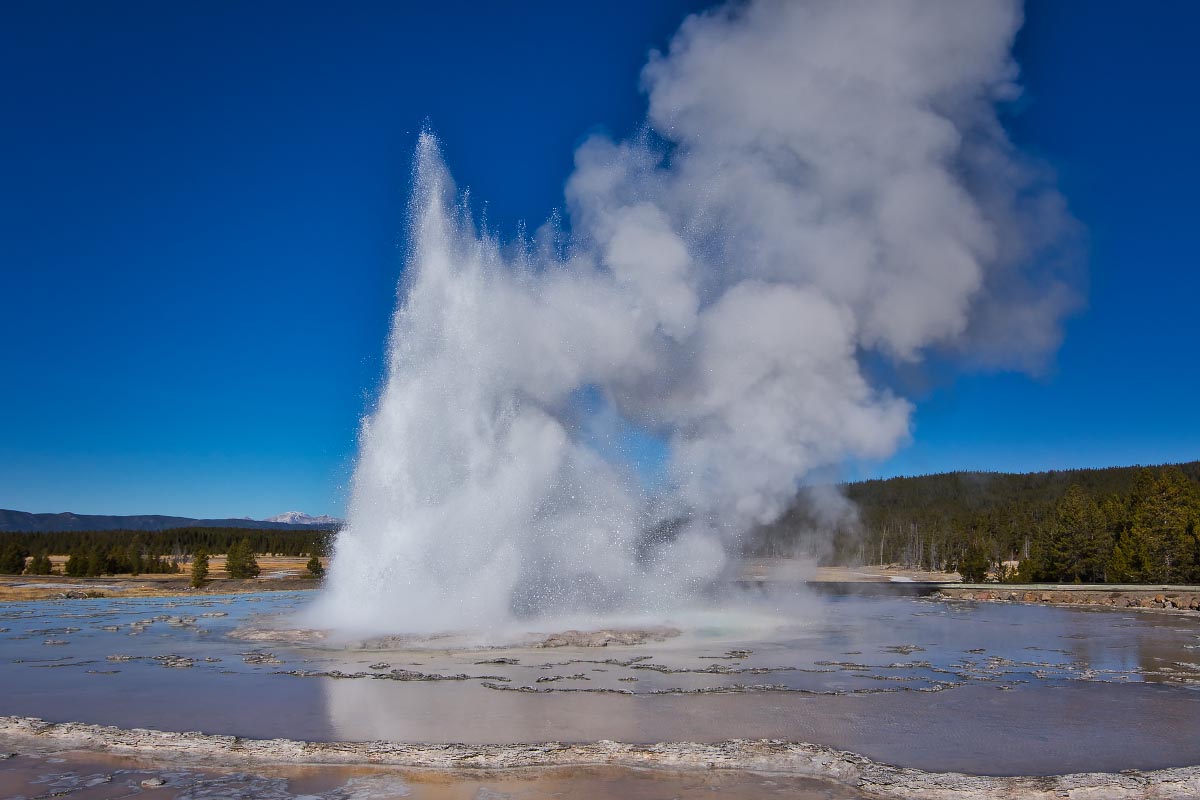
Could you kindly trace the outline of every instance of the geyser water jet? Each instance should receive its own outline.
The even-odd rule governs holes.
[[[391,337],[389,375],[376,411],[364,424],[348,529],[338,540],[326,603],[339,607],[338,615],[377,629],[394,625],[407,632],[489,626],[541,612],[570,612],[653,607],[691,576],[708,576],[721,561],[720,549],[704,541],[689,547],[674,541],[651,558],[641,545],[648,499],[629,468],[604,458],[586,443],[577,395],[596,364],[624,362],[635,343],[587,329],[586,315],[612,316],[620,310],[587,308],[594,296],[612,290],[589,285],[598,280],[563,266],[556,275],[506,260],[497,242],[475,233],[466,210],[453,207],[455,193],[432,134],[423,133],[417,154],[411,220],[413,251]]]
[[[318,616],[328,626],[379,631],[485,630],[546,614],[665,613],[713,584],[745,532],[780,515],[807,474],[852,459],[885,458],[909,437],[911,404],[863,371],[867,360],[909,367],[927,358],[993,367],[1036,367],[1058,346],[1061,320],[1079,301],[1071,279],[1074,225],[1045,173],[1016,152],[997,119],[996,106],[1018,95],[1010,48],[1022,14],[1015,2],[762,2],[732,4],[685,20],[666,54],[655,54],[642,74],[650,105],[645,132],[629,142],[594,136],[581,145],[566,191],[569,232],[549,222],[531,238],[506,244],[475,228],[429,132],[419,138],[409,223],[410,249],[390,338],[387,376],[376,407],[363,424],[346,529],[340,534]]]

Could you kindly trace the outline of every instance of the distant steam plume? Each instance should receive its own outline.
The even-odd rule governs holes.
[[[735,3],[685,20],[666,53],[653,55],[642,76],[650,104],[646,130],[628,142],[593,136],[580,147],[566,191],[569,233],[547,224],[530,240],[503,245],[475,230],[429,133],[419,139],[410,225],[412,249],[393,326],[387,379],[376,410],[364,424],[347,529],[340,536],[321,610],[331,623],[360,628],[416,630],[485,627],[535,613],[624,610],[659,611],[702,588],[722,571],[726,552],[749,528],[778,517],[807,473],[848,460],[885,458],[909,437],[911,404],[864,375],[865,358],[912,364],[931,355],[1001,367],[1036,368],[1059,344],[1062,319],[1079,301],[1068,275],[1075,228],[1054,186],[1013,148],[997,118],[996,105],[1018,95],[1011,45],[1022,18],[1019,5],[1008,1],[772,2]]]

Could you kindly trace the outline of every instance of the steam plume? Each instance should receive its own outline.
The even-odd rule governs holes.
[[[377,409],[363,425],[348,526],[339,539],[322,608],[331,621],[354,627],[410,630],[485,627],[537,612],[659,610],[700,589],[721,571],[729,547],[751,527],[778,517],[807,473],[852,459],[884,458],[909,437],[911,404],[864,375],[865,358],[915,364],[931,355],[993,366],[1035,368],[1055,351],[1062,319],[1078,302],[1068,278],[1074,226],[1054,186],[1009,143],[995,109],[1019,93],[1010,47],[1021,20],[1020,5],[1007,1],[781,2],[758,0],[691,17],[642,73],[650,108],[644,132],[628,142],[593,136],[580,147],[566,190],[570,234],[549,222],[530,240],[505,246],[474,228],[429,132],[419,138],[410,224],[412,247],[391,336],[388,376]]]

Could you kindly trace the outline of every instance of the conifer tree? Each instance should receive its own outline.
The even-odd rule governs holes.
[[[1048,578],[1056,581],[1102,582],[1112,546],[1111,537],[1099,508],[1080,486],[1073,483],[1057,506],[1055,518],[1051,524],[1048,560],[1045,568]]]
[[[1195,488],[1178,468],[1165,468],[1156,474],[1148,470],[1142,472],[1135,485],[1131,501],[1132,508],[1127,541],[1118,545],[1123,547],[1121,556],[1127,558],[1132,555],[1135,566],[1140,561],[1142,568],[1139,580],[1148,582],[1183,583],[1200,578],[1197,557],[1200,544],[1197,540],[1197,500]],[[1119,556],[1114,551],[1114,561]]]
[[[91,577],[100,575],[107,571],[108,565],[108,559],[97,549],[93,549],[88,555],[84,575]]]
[[[26,568],[26,552],[14,544],[8,544],[0,550],[0,573],[18,575],[23,573]]]
[[[26,573],[32,575],[50,575],[53,571],[53,565],[48,555],[43,552],[34,555],[26,569]]]
[[[231,544],[226,548],[225,569],[229,576],[235,578],[241,576],[242,566],[243,560],[241,552],[241,542],[236,542]]]
[[[1116,542],[1110,559],[1107,573],[1109,582],[1120,583],[1139,583],[1148,581],[1149,570],[1146,545],[1141,535],[1130,530],[1120,534]]]
[[[243,541],[242,550],[243,550],[245,569],[245,577],[250,578],[257,578],[261,573],[260,567],[256,559],[256,555],[248,539]]]
[[[311,556],[306,566],[308,571],[312,577],[317,578],[323,577],[325,570],[317,553],[315,551]]]
[[[226,569],[230,577],[241,579],[258,577],[260,570],[255,557],[250,540],[246,538],[239,543],[230,547],[227,553]]]
[[[976,538],[971,541],[958,565],[958,571],[964,583],[977,583],[985,580],[991,563],[985,545],[980,539]]]
[[[1042,573],[1041,566],[1037,556],[1037,551],[1031,548],[1029,552],[1020,559],[1014,578],[1015,583],[1027,584],[1036,582]]]
[[[139,537],[134,537],[129,546],[125,555],[129,573],[133,576],[137,576],[142,572],[144,568],[142,552],[142,545]]]
[[[87,558],[80,551],[72,551],[69,555],[68,559],[64,567],[64,571],[66,575],[74,577],[81,577],[86,575],[87,567]]]
[[[209,570],[209,557],[207,551],[200,549],[194,553],[191,571],[191,586],[194,588],[199,588],[203,586],[208,576]]]

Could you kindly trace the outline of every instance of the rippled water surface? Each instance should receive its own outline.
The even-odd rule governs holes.
[[[903,766],[993,774],[1036,774],[1200,764],[1200,621],[1193,617],[1120,611],[855,596],[684,615],[671,621],[683,634],[631,646],[470,648],[437,641],[424,644],[293,642],[262,630],[289,626],[289,617],[309,600],[304,592],[221,597],[69,600],[0,606],[0,712],[49,719],[298,739],[494,742],[623,740],[634,742],[780,738],[830,745]],[[248,629],[265,638],[238,639]]]

